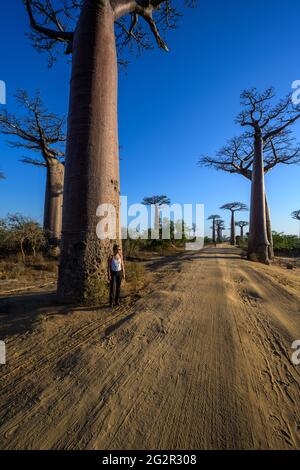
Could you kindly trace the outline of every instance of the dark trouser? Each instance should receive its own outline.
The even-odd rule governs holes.
[[[114,304],[119,302],[120,289],[122,278],[122,272],[120,271],[111,271],[110,273],[111,277],[110,284],[110,304]]]

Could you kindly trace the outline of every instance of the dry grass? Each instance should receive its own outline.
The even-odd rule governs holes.
[[[25,265],[19,256],[13,256],[0,260],[0,293],[4,293],[9,292],[10,289],[16,289],[33,285],[38,285],[45,284],[56,281],[57,275],[57,261],[44,258],[40,256],[27,258]]]

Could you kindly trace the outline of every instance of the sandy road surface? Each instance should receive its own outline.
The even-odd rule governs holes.
[[[287,449],[300,448],[300,367],[291,363],[291,343],[300,337],[300,270],[292,271],[250,263],[240,258],[236,249],[207,249],[201,253],[183,256],[163,267],[160,283],[143,297],[112,312],[107,309],[73,309],[56,305],[52,294],[20,296],[17,311],[15,306],[16,298],[2,300],[0,307],[0,339],[6,339],[8,364],[1,367],[0,448],[69,449],[199,449],[256,448]]]

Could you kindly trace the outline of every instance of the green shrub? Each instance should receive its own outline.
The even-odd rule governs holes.
[[[296,256],[299,256],[300,252],[300,240],[297,236],[293,235],[285,235],[283,232],[279,233],[274,231],[273,233],[273,237],[274,251],[278,253]]]

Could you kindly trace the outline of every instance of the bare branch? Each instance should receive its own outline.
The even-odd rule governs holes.
[[[27,112],[21,117],[17,117],[16,115],[7,113],[7,111],[0,112],[0,132],[4,135],[14,137],[6,142],[13,148],[24,148],[39,153],[41,160],[42,161],[30,158],[23,158],[23,162],[37,165],[44,166],[50,163],[52,158],[62,163],[64,155],[65,131],[65,119],[50,112],[44,107],[39,94],[37,94],[35,98],[31,99],[26,92],[21,90],[16,95],[16,102]]]
[[[156,42],[163,50],[168,51],[168,47],[161,35],[159,28],[164,32],[176,28],[181,12],[177,5],[176,0],[110,0],[110,4],[114,12],[116,29],[116,41],[120,64],[127,63],[120,56],[126,45],[131,52],[136,47],[140,54],[142,50],[154,48],[150,36],[154,36]],[[66,44],[66,54],[71,53],[74,33],[81,9],[83,5],[83,0],[23,0],[29,18],[32,31],[28,36],[32,40],[34,48],[39,52],[47,52],[49,56],[49,66],[53,64],[57,51],[57,44]],[[198,0],[184,0],[184,7],[195,7]],[[140,16],[150,28],[149,33],[138,20]]]
[[[252,136],[244,133],[242,136],[232,139],[222,148],[217,152],[216,157],[201,156],[198,162],[199,166],[205,166],[224,171],[233,174],[240,174],[250,180],[252,179],[253,151]],[[264,172],[267,173],[278,164],[300,164],[300,144],[294,146],[294,140],[288,130],[271,138],[264,143],[264,162],[265,160]]]

